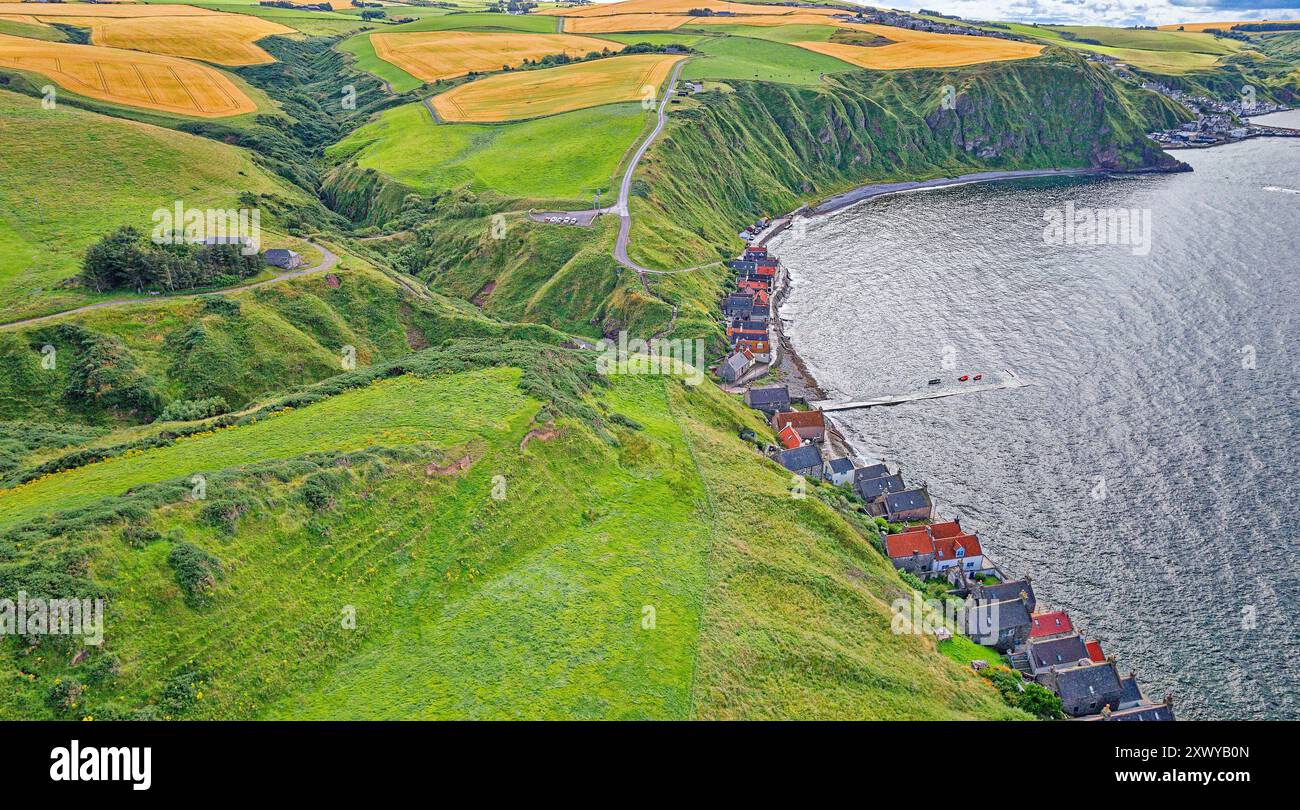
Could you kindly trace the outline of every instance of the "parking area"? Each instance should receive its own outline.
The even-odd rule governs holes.
[[[567,212],[563,211],[543,212],[530,212],[528,216],[535,221],[549,224],[566,225],[582,227],[589,227],[594,221],[599,212],[591,210]]]

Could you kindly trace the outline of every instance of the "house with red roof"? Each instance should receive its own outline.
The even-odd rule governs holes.
[[[778,437],[786,449],[793,449],[803,445],[803,440],[791,425],[786,425],[779,430]]]
[[[769,283],[764,280],[746,278],[738,281],[737,286],[739,290],[765,291],[769,290]]]
[[[1054,611],[1034,614],[1030,634],[1030,638],[1043,638],[1074,633],[1073,625],[1067,613],[1063,611]]]
[[[1106,659],[1098,640],[1088,640],[1085,645],[1089,659],[1096,663],[1104,662]]]
[[[985,568],[983,553],[978,538],[973,534],[962,534],[951,537],[936,538],[934,571],[942,571],[959,566],[963,571],[976,571]]]
[[[771,417],[771,424],[774,429],[779,430],[790,425],[802,439],[820,442],[824,440],[826,427],[824,413],[818,409],[808,411],[794,411],[778,412]]]
[[[905,531],[887,535],[883,538],[887,555],[896,568],[907,571],[915,575],[924,575],[931,570],[935,554],[934,543],[929,533],[922,531]]]
[[[738,351],[746,351],[751,354],[755,362],[762,363],[767,363],[771,361],[771,350],[769,340],[739,339],[735,341],[735,349]]]

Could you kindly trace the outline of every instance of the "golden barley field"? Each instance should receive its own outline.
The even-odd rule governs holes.
[[[884,70],[896,69],[961,66],[984,62],[1001,61],[1035,57],[1041,53],[1044,46],[995,38],[929,33],[887,26],[848,24],[841,26],[852,30],[868,32],[895,41],[890,45],[867,47],[834,42],[802,41],[791,44],[845,61],[864,68]]]
[[[1259,20],[1249,21],[1209,22],[1182,23],[1161,25],[1157,29],[1168,31],[1177,31],[1181,28],[1185,32],[1202,32],[1210,28],[1220,29],[1225,31],[1236,25],[1263,22]],[[1300,24],[1300,20],[1268,20],[1272,22],[1295,24]]]
[[[705,19],[681,15],[659,14],[625,14],[621,15],[586,17],[566,17],[563,21],[563,30],[568,33],[587,34],[654,31],[669,31],[690,22]]]
[[[377,56],[426,82],[478,72],[498,71],[505,65],[517,67],[527,59],[535,60],[547,55],[560,54],[583,56],[592,51],[618,51],[624,48],[623,44],[596,38],[566,34],[542,34],[507,32],[430,31],[402,33],[375,33],[371,35],[371,42]]]
[[[715,0],[625,0],[618,3],[605,3],[574,8],[554,8],[534,12],[538,14],[571,17],[595,17],[647,13],[672,14],[685,14],[692,9],[709,9],[715,11],[728,11],[736,14],[781,15],[802,11],[794,7],[785,6],[722,2]]]
[[[595,60],[553,68],[495,75],[456,87],[433,98],[431,102],[440,117],[447,121],[470,122],[496,122],[540,117],[610,103],[642,100],[655,94],[681,56],[654,54],[640,54]]]
[[[210,13],[205,15],[177,15],[157,17],[61,17],[58,21],[89,28],[93,44],[160,54],[193,58],[229,66],[242,66],[271,63],[275,59],[253,42],[266,36],[297,33],[293,29],[263,18],[240,14]]]
[[[87,97],[135,107],[204,118],[226,117],[256,111],[256,104],[229,78],[212,67],[174,57],[99,46],[46,42],[0,34],[0,65],[41,74],[66,89]]]
[[[42,18],[69,17],[118,17],[202,16],[214,14],[212,10],[178,4],[145,4],[141,3],[103,4],[71,3],[0,3],[0,16],[36,16]]]

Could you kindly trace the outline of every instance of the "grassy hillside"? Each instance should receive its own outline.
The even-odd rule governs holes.
[[[132,494],[0,535],[0,580],[6,588],[39,583],[110,596],[106,646],[71,666],[76,650],[46,638],[32,653],[7,638],[0,647],[0,717],[247,717],[646,718],[902,717],[965,718],[1015,716],[980,679],[936,651],[931,640],[891,634],[887,602],[907,591],[869,542],[816,496],[790,499],[785,474],[734,438],[740,426],[765,430],[753,414],[709,385],[691,389],[667,377],[596,377],[587,358],[533,344],[457,344],[327,385],[325,399],[251,423],[61,475],[84,476],[104,464],[125,475],[180,479],[136,486]],[[205,500],[185,499],[192,470],[209,471]],[[293,437],[316,435],[307,456]]]
[[[463,186],[477,192],[493,190],[509,197],[589,203],[596,190],[609,191],[613,174],[652,116],[638,104],[609,105],[510,124],[435,124],[424,104],[411,104],[385,111],[379,117],[325,151],[331,159],[353,161],[360,167],[373,169],[422,194],[439,193]]]
[[[159,207],[170,208],[178,199],[191,208],[238,208],[241,193],[274,195],[289,201],[305,201],[303,194],[259,169],[245,152],[218,142],[139,123],[112,118],[62,105],[52,111],[43,110],[38,100],[0,90],[0,138],[6,145],[0,156],[0,314],[0,322],[74,307],[96,299],[91,293],[63,285],[79,271],[83,250],[119,225],[130,224],[143,229],[152,227],[151,213]],[[52,142],[63,148],[50,150]]]

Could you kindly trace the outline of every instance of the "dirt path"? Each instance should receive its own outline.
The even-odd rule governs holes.
[[[322,245],[308,241],[310,245],[321,251],[323,257],[320,263],[311,267],[284,273],[272,278],[244,285],[197,293],[187,293],[172,295],[146,296],[101,302],[55,313],[0,324],[0,329],[16,328],[44,322],[90,311],[137,304],[165,301],[193,299],[206,295],[240,292],[282,282],[288,280],[326,271],[334,267],[338,261],[338,256]]]

